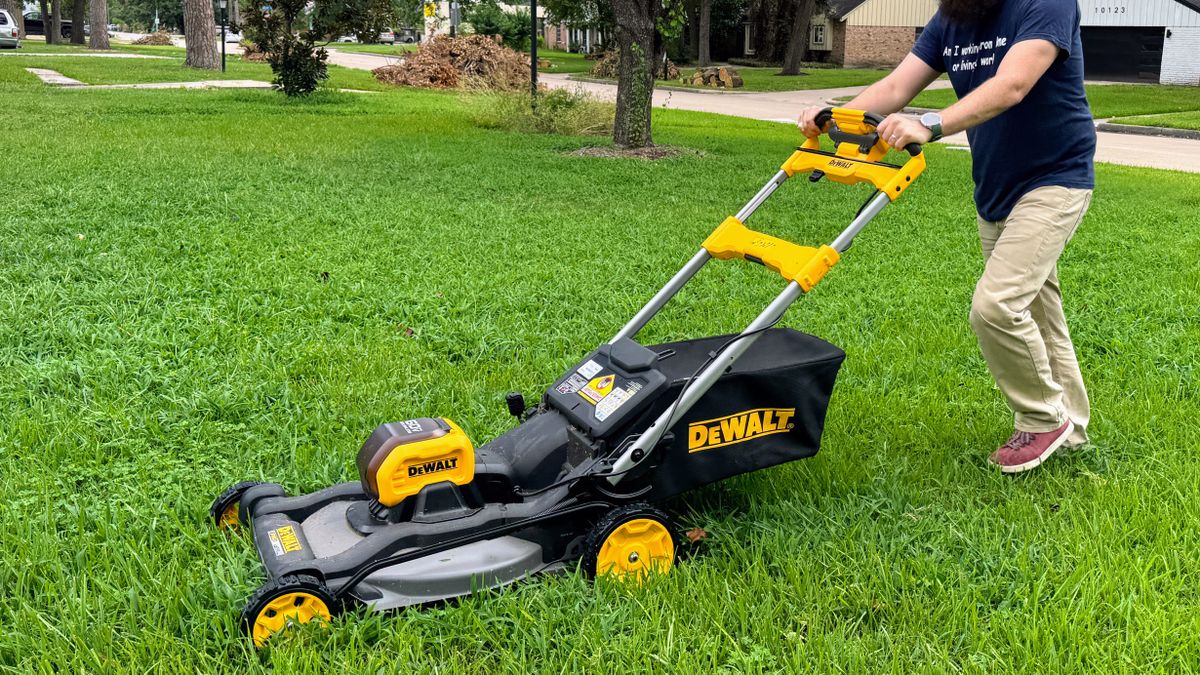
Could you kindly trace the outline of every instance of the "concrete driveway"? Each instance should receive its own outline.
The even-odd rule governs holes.
[[[799,109],[810,105],[823,105],[832,98],[857,94],[866,87],[843,88],[785,92],[710,92],[655,89],[653,103],[657,107],[713,113],[792,124]],[[1108,163],[1200,173],[1200,141],[1099,132],[1096,161]],[[541,73],[538,80],[549,87],[579,89],[603,98],[615,99],[616,85],[570,80],[566,74]],[[346,53],[330,48],[329,62],[345,67],[369,70],[399,61],[396,57]],[[940,141],[949,145],[967,146],[965,134],[956,134]],[[949,88],[949,81],[934,82],[934,88]]]

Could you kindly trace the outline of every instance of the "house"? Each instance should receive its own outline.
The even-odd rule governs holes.
[[[917,36],[937,10],[938,0],[829,0],[827,12],[814,18],[810,28],[809,59],[816,61],[825,61],[849,67],[896,65],[910,52]]]
[[[1200,0],[1080,0],[1086,76],[1092,79],[1157,82],[1164,84],[1200,86]]]

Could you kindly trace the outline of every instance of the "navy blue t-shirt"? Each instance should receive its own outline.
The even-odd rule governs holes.
[[[947,73],[958,97],[963,98],[996,74],[1003,58],[1014,44],[1029,39],[1045,39],[1059,48],[1059,57],[1021,103],[967,133],[972,150],[977,211],[985,220],[996,221],[1007,218],[1018,199],[1035,188],[1050,186],[1090,189],[1094,188],[1095,129],[1085,92],[1078,0],[1006,0],[988,19],[970,25],[945,21],[938,12],[923,30],[912,52],[935,70]]]

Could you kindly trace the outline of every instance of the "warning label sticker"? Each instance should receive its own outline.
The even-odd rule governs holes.
[[[296,534],[292,526],[284,526],[268,532],[268,536],[276,556],[281,556],[287,553],[300,551],[302,547]]]
[[[627,384],[624,389],[615,389],[601,400],[596,406],[594,415],[597,420],[603,422],[615,412],[638,392],[643,386],[641,382],[634,381]]]
[[[593,360],[589,360],[577,369],[578,374],[585,378],[589,379],[594,377],[602,370],[602,366],[601,366]]]
[[[587,379],[577,373],[573,373],[567,380],[561,383],[556,387],[556,391],[561,394],[569,394],[578,391],[587,384]]]
[[[597,404],[608,395],[613,389],[615,378],[615,374],[609,374],[590,380],[587,385],[578,393],[593,404]]]

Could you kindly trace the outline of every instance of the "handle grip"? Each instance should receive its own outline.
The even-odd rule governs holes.
[[[815,125],[824,132],[837,144],[847,142],[856,143],[865,155],[873,147],[882,141],[886,145],[875,130],[883,122],[884,118],[874,113],[868,112],[862,112],[863,121],[872,128],[868,134],[855,134],[842,131],[835,120],[834,109],[830,106],[818,112],[814,120]],[[916,157],[924,151],[919,143],[911,143],[903,148],[910,156]]]

